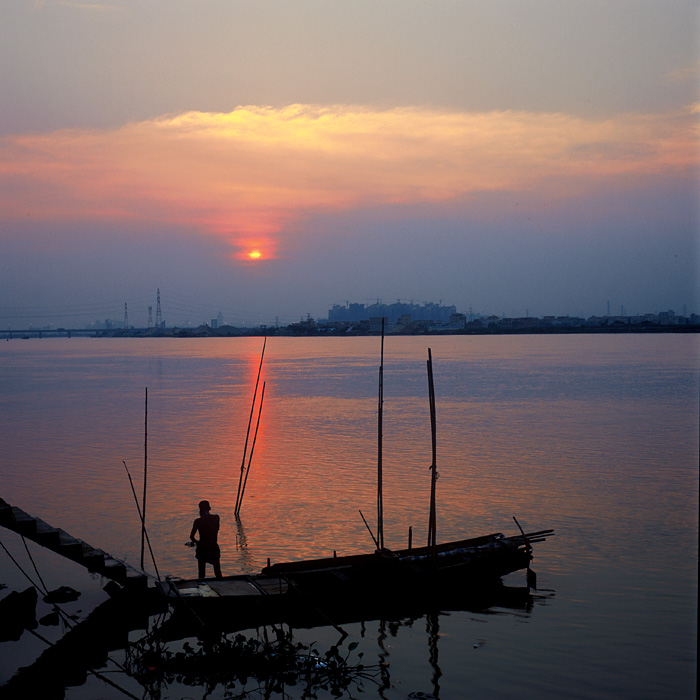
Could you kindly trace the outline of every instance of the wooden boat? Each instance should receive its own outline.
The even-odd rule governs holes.
[[[532,558],[532,542],[545,540],[554,531],[544,530],[533,533],[506,537],[500,533],[430,546],[393,551],[385,549],[369,554],[274,564],[263,569],[261,575],[285,577],[299,590],[319,592],[329,589],[342,588],[348,585],[364,586],[372,590],[379,588],[393,588],[397,584],[408,584],[412,587],[456,584],[472,588],[497,581],[503,576],[521,569],[528,569]]]
[[[345,608],[390,602],[406,604],[431,596],[436,591],[465,595],[472,595],[498,584],[503,576],[519,570],[529,570],[533,543],[544,541],[554,531],[544,530],[507,537],[499,533],[437,545],[396,551],[378,550],[373,553],[271,564],[263,568],[259,574],[228,576],[221,579],[169,579],[156,585],[171,602],[182,604],[198,612],[232,610],[262,613],[279,613],[310,601],[320,610],[338,609],[340,600]]]

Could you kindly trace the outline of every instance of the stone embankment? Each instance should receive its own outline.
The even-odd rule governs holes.
[[[88,571],[100,574],[131,590],[147,588],[148,580],[146,574],[111,556],[102,550],[94,548],[83,541],[72,536],[60,528],[56,528],[16,507],[9,504],[0,498],[0,525],[85,567]]]

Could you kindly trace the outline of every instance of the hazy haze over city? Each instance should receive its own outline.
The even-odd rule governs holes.
[[[440,302],[486,314],[586,316],[624,309],[630,314],[672,309],[698,313],[698,45],[700,12],[696,0],[371,0],[304,0],[173,2],[38,1],[3,3],[0,22],[0,326],[49,323],[68,326],[121,315],[128,301],[130,322],[142,327],[160,288],[166,323],[200,323],[218,315],[236,325],[294,321],[307,314],[324,318],[333,303],[407,300]]]

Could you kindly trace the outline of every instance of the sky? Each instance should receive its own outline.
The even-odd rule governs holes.
[[[144,328],[158,289],[166,325],[198,325],[218,316],[237,327],[325,318],[332,304],[408,301],[453,304],[458,311],[513,316],[636,314],[669,310],[700,313],[698,132],[700,69],[700,8],[694,0],[397,0],[24,0],[0,5],[0,328],[38,326],[82,327],[95,321],[123,319],[126,302],[131,325]]]

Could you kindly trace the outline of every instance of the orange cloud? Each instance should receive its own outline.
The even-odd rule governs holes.
[[[129,124],[113,130],[64,130],[38,135],[14,135],[0,140],[0,206],[3,218],[150,220],[185,223],[228,238],[244,260],[254,247],[265,257],[275,257],[274,236],[303,213],[366,205],[450,201],[483,191],[534,191],[546,187],[550,200],[609,186],[617,180],[657,174],[685,177],[696,167],[697,129],[692,109],[667,115],[624,115],[603,120],[587,119],[564,114],[543,114],[511,111],[468,113],[416,108],[398,108],[381,111],[361,107],[293,105],[282,109],[246,106],[225,114],[192,112]]]

